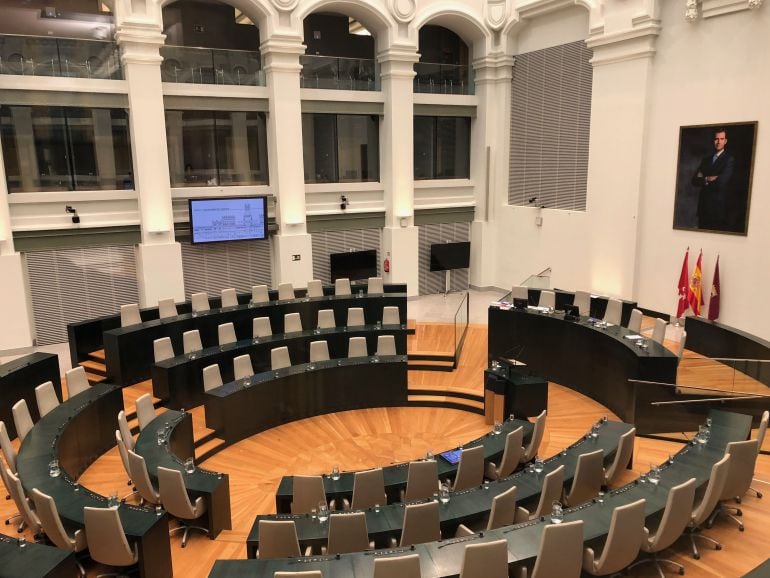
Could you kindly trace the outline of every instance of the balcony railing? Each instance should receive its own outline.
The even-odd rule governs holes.
[[[457,65],[419,62],[415,64],[414,93],[446,94],[469,95],[474,93],[474,89],[470,74],[470,67],[466,65]]]
[[[0,74],[14,75],[106,79],[123,79],[120,63],[119,50],[115,42],[28,36],[0,35]]]
[[[206,84],[252,86],[265,86],[264,72],[261,65],[261,56],[259,52],[236,50],[213,49],[173,46],[164,46],[159,50],[163,60],[161,71],[162,82],[179,83]]]
[[[302,66],[301,77],[301,88],[314,88],[338,90],[349,90],[372,91],[379,90],[379,84],[376,63],[371,59],[363,59],[309,55],[302,55],[299,60]]]

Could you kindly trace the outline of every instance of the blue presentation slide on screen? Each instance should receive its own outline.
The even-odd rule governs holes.
[[[200,243],[235,240],[260,239],[264,237],[265,231],[265,218],[263,199],[218,199],[194,201],[191,204],[194,242]]]

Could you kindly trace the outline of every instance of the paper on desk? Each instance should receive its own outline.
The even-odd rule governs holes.
[[[631,334],[629,335],[625,335],[624,338],[631,340],[636,340],[643,339],[645,338],[641,335],[635,334]]]

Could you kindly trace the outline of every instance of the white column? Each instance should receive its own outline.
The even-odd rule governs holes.
[[[26,271],[22,255],[15,251],[10,220],[9,198],[2,151],[0,148],[0,280],[0,318],[2,322],[2,330],[0,330],[0,350],[28,347],[32,345],[34,334],[31,301],[27,288]]]
[[[303,144],[302,139],[299,55],[304,54],[304,47],[299,37],[275,35],[261,44],[261,50],[265,63],[266,81],[269,98],[269,112],[267,120],[268,155],[270,186],[277,200],[276,215],[279,231],[272,239],[273,277],[274,283],[291,282],[296,287],[304,287],[313,276],[311,236],[307,233],[306,220],[304,173],[302,159]]]
[[[590,143],[591,151],[588,169],[588,203],[587,210],[590,221],[589,233],[591,250],[590,269],[591,290],[630,299],[634,292],[640,198],[643,178],[644,150],[648,87],[655,41],[661,29],[658,21],[651,18],[636,18],[629,29],[608,31],[588,38],[587,44],[593,51],[593,80]]]
[[[163,100],[160,71],[161,58],[159,52],[165,38],[156,26],[125,22],[119,28],[115,38],[122,50],[121,59],[129,90],[130,124],[135,186],[138,192],[141,223],[141,241],[136,250],[138,280],[141,306],[153,305],[161,298],[185,299],[181,252],[181,246],[175,242]]]
[[[15,133],[15,137],[21,182],[21,191],[31,191],[40,186],[40,175],[34,139],[34,131],[31,116],[31,107],[11,106],[11,112]]]
[[[471,261],[470,282],[473,287],[484,287],[493,286],[498,283],[496,276],[498,257],[504,258],[498,251],[494,226],[496,200],[507,199],[509,153],[508,130],[510,123],[511,83],[513,60],[511,56],[501,52],[482,57],[474,61],[475,90],[478,102],[477,115],[473,122],[471,141],[471,179],[474,184],[475,198],[475,216],[471,230]]]
[[[390,273],[384,273],[385,283],[406,283],[408,296],[419,294],[418,229],[414,225],[413,146],[413,90],[414,64],[420,58],[413,46],[393,46],[377,55],[380,68],[381,88],[384,98],[384,116],[380,131],[381,163],[380,177],[384,188],[385,222],[382,251],[383,255],[390,253]]]

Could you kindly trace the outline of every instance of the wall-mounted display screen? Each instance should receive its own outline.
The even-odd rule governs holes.
[[[431,244],[430,265],[431,272],[465,268],[470,267],[470,242],[455,242],[451,243]]]
[[[377,254],[375,249],[367,250],[330,254],[330,269],[332,281],[335,281],[340,278],[347,278],[352,281],[366,279],[377,276]]]
[[[265,239],[267,235],[267,200],[265,196],[259,197],[240,197],[193,199],[189,199],[189,206],[191,237],[192,244],[245,240]]]

